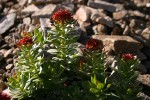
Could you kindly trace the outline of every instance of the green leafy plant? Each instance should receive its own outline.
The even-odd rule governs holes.
[[[79,36],[73,34],[74,30],[73,28],[75,21],[74,22],[70,11],[61,9],[52,15],[51,21],[53,21],[53,25],[52,29],[47,31],[48,35],[36,28],[33,33],[24,33],[22,38],[17,44],[21,51],[20,50],[16,71],[13,76],[9,78],[7,83],[12,95],[12,98],[18,100],[134,100],[138,98],[138,94],[140,90],[139,88],[139,84],[133,86],[136,82],[137,75],[136,71],[139,60],[133,58],[130,54],[126,54],[118,59],[117,69],[114,69],[115,73],[121,77],[112,81],[105,65],[105,55],[102,51],[103,47],[103,43],[95,39],[90,38],[86,43],[84,47],[79,47],[76,42]],[[78,52],[77,48],[80,48],[82,55]]]

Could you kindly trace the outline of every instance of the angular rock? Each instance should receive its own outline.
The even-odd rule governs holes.
[[[108,34],[108,27],[104,25],[100,24],[96,25],[93,27],[93,29],[94,33],[97,34],[104,34],[104,35]]]
[[[13,50],[13,54],[16,55],[17,55],[17,53],[21,50],[18,48],[16,48]]]
[[[133,1],[138,7],[142,7],[145,6],[150,3],[150,0],[133,0]]]
[[[0,52],[3,56],[5,54],[7,50],[5,49],[1,49]]]
[[[28,0],[17,0],[19,3],[19,5],[23,6],[27,4]]]
[[[61,0],[28,0],[28,3],[31,4],[43,4],[54,3],[52,4],[60,3],[63,1]]]
[[[12,64],[13,62],[13,58],[9,58],[7,59],[6,60],[7,65],[8,64]]]
[[[91,15],[91,11],[89,9],[88,10],[86,6],[81,6],[76,12],[74,16],[75,19],[81,21],[82,22],[89,21],[90,15]]]
[[[65,4],[60,5],[62,6],[62,8],[70,10],[72,12],[73,12],[75,8],[74,4],[67,3]]]
[[[11,14],[12,13],[16,13],[18,11],[14,9],[10,9],[8,13]]]
[[[11,8],[6,8],[6,6],[3,10],[3,13],[7,15],[10,9]]]
[[[131,16],[135,16],[139,17],[144,18],[146,15],[141,12],[137,10],[136,12],[136,10],[134,11],[130,10],[132,11],[129,10],[128,12],[130,15]]]
[[[11,13],[13,14],[9,14],[5,17],[0,20],[0,34],[3,34],[13,26],[15,21],[16,15],[17,14]]]
[[[108,52],[113,50],[115,53],[116,54],[129,53],[133,53],[139,51],[142,47],[143,49],[143,45],[139,42],[128,36],[116,36],[110,35],[112,36],[106,35],[93,35],[92,37],[96,39],[100,40],[104,43],[102,44],[105,45],[104,49],[108,51]]]
[[[8,64],[5,68],[7,69],[5,70],[10,70],[15,66],[13,64]]]
[[[130,33],[130,31],[129,26],[126,26],[122,34],[125,35],[129,35]]]
[[[30,5],[22,10],[21,12],[24,14],[31,14],[35,12],[40,10],[38,7],[33,4],[31,5]]]
[[[140,29],[144,29],[146,24],[145,25],[145,21],[144,20],[136,19],[131,19],[129,26],[135,30]]]
[[[23,19],[23,23],[27,25],[30,25],[31,23],[31,18],[29,17],[27,17]]]
[[[50,20],[50,18],[40,18],[40,25],[43,31],[44,29],[46,31],[45,27],[46,28],[50,28],[52,26]]]
[[[150,87],[150,74],[145,74],[143,75],[139,75],[137,79],[139,81],[143,84]]]
[[[10,49],[9,45],[7,44],[5,44],[0,47],[2,49]],[[1,51],[1,50],[0,49],[0,51]]]
[[[123,18],[126,16],[127,12],[126,10],[121,10],[123,11],[114,12],[113,15],[113,19],[118,20],[119,20]]]
[[[33,18],[38,18],[42,17],[47,18],[45,17],[49,18],[53,13],[54,12],[60,8],[58,6],[53,4],[48,4],[50,5],[47,5],[43,8],[38,11],[34,12],[32,15]]]
[[[9,44],[14,42],[13,38],[11,38],[13,37],[9,35],[4,38],[6,43],[8,43]]]
[[[9,56],[14,55],[12,54],[13,50],[14,49],[9,49],[9,51],[8,49],[4,55],[5,59],[6,58]]]
[[[145,41],[147,43],[144,43],[148,46],[150,46],[150,28],[145,28],[147,29],[144,29],[141,35],[141,36]]]
[[[89,0],[88,5],[89,6],[95,8],[99,9],[97,8],[102,9],[103,9],[110,12],[116,12],[117,10],[117,8],[114,4],[106,2],[107,1],[95,0],[91,1],[93,0]]]
[[[103,17],[97,16],[93,16],[95,15],[91,16],[91,21],[92,19],[93,23],[97,23],[105,25],[112,28],[113,26],[114,28],[114,24],[112,19],[108,16]]]

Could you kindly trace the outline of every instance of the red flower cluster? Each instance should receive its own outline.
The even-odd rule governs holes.
[[[133,60],[134,59],[134,55],[132,54],[122,54],[123,61],[124,60]]]
[[[30,36],[26,36],[24,37],[20,40],[18,41],[17,46],[20,47],[23,45],[27,46],[32,44],[33,42],[31,37]]]
[[[11,100],[11,97],[5,93],[4,92],[0,92],[0,100]]]
[[[98,50],[103,48],[103,46],[102,42],[99,41],[95,39],[91,39],[87,41],[86,44],[86,49],[93,50]]]
[[[53,21],[59,24],[64,24],[73,19],[73,18],[70,11],[69,10],[61,9],[59,10],[53,14],[52,18],[50,19]]]

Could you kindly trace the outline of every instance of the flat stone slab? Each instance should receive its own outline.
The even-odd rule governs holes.
[[[48,4],[50,5],[47,5],[43,8],[38,11],[37,11],[32,14],[32,18],[41,18],[41,17],[45,18],[49,18],[53,13],[55,11],[58,9],[58,6],[53,4]]]
[[[116,54],[129,53],[133,53],[139,51],[142,47],[143,49],[143,45],[139,42],[128,36],[124,36],[108,35],[93,35],[92,38],[97,39],[103,42],[104,48],[104,49],[109,51],[113,50],[115,53]]]
[[[116,12],[117,11],[117,7],[113,4],[105,1],[97,0],[95,0],[91,1],[91,0],[88,2],[88,6],[95,8],[103,9],[110,12]]]
[[[30,5],[25,8],[21,11],[23,14],[31,14],[35,12],[40,10],[36,5],[32,4],[33,5]]]
[[[16,15],[15,13],[11,13],[13,14],[8,14],[7,16],[2,18],[0,21],[0,34],[3,34],[4,33],[13,26],[15,21]]]

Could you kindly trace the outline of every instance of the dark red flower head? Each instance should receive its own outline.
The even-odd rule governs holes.
[[[134,55],[129,53],[130,54],[122,54],[122,59],[125,60],[133,60],[134,59]]]
[[[61,9],[59,10],[52,15],[51,20],[56,23],[60,24],[64,24],[67,23],[67,22],[72,20],[73,19],[72,15],[70,11],[65,9]]]
[[[86,49],[93,50],[99,50],[103,48],[103,46],[102,42],[99,41],[95,39],[91,39],[87,41],[86,44]]]
[[[0,100],[11,100],[11,97],[5,93],[4,92],[0,92]]]
[[[24,45],[27,46],[31,45],[33,42],[31,37],[30,36],[26,36],[24,37],[20,40],[18,41],[17,46],[20,47]]]

